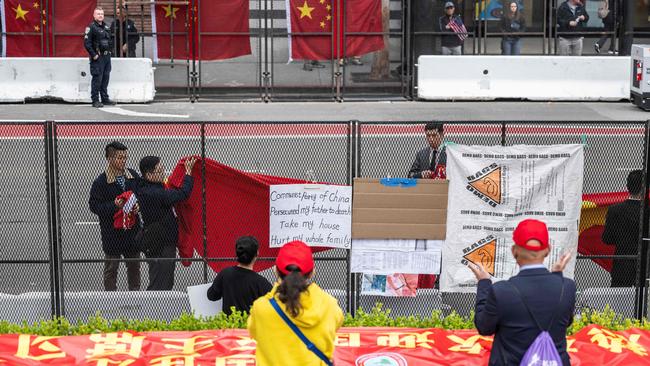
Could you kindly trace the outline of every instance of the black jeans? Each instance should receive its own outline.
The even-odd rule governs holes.
[[[100,94],[102,101],[108,101],[109,99],[107,88],[110,80],[111,64],[111,58],[110,54],[101,54],[97,60],[92,60],[90,63],[90,71],[92,76],[91,89],[91,98],[93,102],[98,102]]]
[[[174,283],[175,260],[165,260],[153,259],[148,261],[149,271],[149,284],[146,291],[165,290],[172,290]],[[163,246],[160,252],[155,254],[147,255],[147,258],[167,258],[176,259],[176,244],[168,245]]]
[[[609,32],[613,32],[610,34],[606,34],[601,36],[599,40],[597,42],[600,49],[602,49],[609,38],[610,42],[609,51],[614,51],[615,49],[615,35],[614,28],[613,24],[604,24],[604,31]]]
[[[121,259],[122,255],[113,255],[105,254],[106,261],[104,263],[104,269],[103,273],[104,287],[106,291],[117,291],[117,282],[118,270],[121,263],[117,260]],[[140,262],[136,261],[126,261],[128,290],[131,291],[138,291],[140,288]],[[140,252],[136,253],[123,253],[124,258],[129,258],[140,259]]]

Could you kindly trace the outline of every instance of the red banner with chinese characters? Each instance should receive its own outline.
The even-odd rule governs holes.
[[[189,365],[242,366],[255,364],[255,341],[250,338],[247,330],[217,330],[192,332],[126,332],[78,336],[50,337],[23,335],[0,335],[0,364],[20,366],[25,365],[130,365],[134,366],[147,365],[161,366],[178,364]],[[460,366],[487,365],[492,338],[478,335],[475,330],[448,331],[440,329],[380,328],[341,328],[337,334],[334,362],[337,366],[406,365],[456,365]],[[650,331],[635,329],[614,332],[595,326],[589,326],[567,339],[572,365],[650,365]]]

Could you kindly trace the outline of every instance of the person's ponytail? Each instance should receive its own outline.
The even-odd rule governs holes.
[[[308,278],[301,273],[299,268],[293,264],[285,268],[289,271],[288,275],[280,274],[282,280],[277,290],[279,300],[284,303],[288,311],[292,317],[297,317],[302,309],[302,305],[300,302],[300,296],[302,292],[306,291],[309,285]]]

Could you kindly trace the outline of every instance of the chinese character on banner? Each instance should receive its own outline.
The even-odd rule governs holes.
[[[127,366],[133,363],[139,358],[145,336],[135,336],[126,332],[124,333],[93,334],[88,337],[95,344],[93,349],[88,349],[86,358],[93,362],[98,366],[106,366],[110,365]]]
[[[234,341],[236,342],[238,346],[231,349],[231,350],[236,351],[254,351],[256,348],[256,341],[250,337],[240,336],[238,340]]]
[[[600,347],[606,349],[613,353],[621,353],[624,348],[640,356],[647,356],[648,354],[645,348],[641,345],[637,343],[641,335],[635,334],[631,335],[627,338],[621,335],[612,332],[606,329],[592,328],[588,333],[591,337],[590,342],[595,343]]]
[[[578,352],[577,348],[573,347],[575,342],[576,342],[576,339],[572,337],[567,337],[567,352],[570,353],[574,353]]]
[[[401,348],[414,349],[418,347],[432,349],[433,340],[428,339],[428,336],[434,333],[427,331],[422,333],[410,332],[392,332],[378,333],[382,335],[377,338],[377,345],[382,346]]]
[[[213,342],[211,337],[203,336],[195,336],[195,337],[183,339],[163,338],[162,341],[176,343],[182,343],[181,345],[165,344],[165,348],[180,351],[152,359],[150,365],[153,366],[173,366],[178,364],[188,366],[195,366],[194,362],[196,357],[200,356],[199,350],[200,351],[213,347]]]
[[[455,335],[448,335],[447,338],[457,344],[448,349],[449,351],[458,352],[463,352],[469,354],[476,355],[480,354],[483,349],[482,345],[477,341],[481,340],[488,341],[492,342],[491,338],[478,335],[475,335],[465,339]]]
[[[255,355],[247,354],[239,354],[237,355],[228,356],[222,357],[218,357],[216,360],[215,366],[252,366],[256,365],[255,359]]]
[[[361,347],[361,338],[360,333],[337,333],[334,343],[336,347]]]
[[[58,337],[35,336],[25,335],[19,335],[18,348],[15,356],[21,358],[39,361],[61,358],[66,358],[66,353],[61,351],[62,350],[49,341]]]

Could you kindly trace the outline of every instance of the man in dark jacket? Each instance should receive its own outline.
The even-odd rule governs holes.
[[[86,29],[84,39],[84,45],[89,55],[90,61],[90,72],[92,76],[91,87],[91,96],[93,107],[99,108],[105,105],[112,105],[116,104],[109,99],[107,88],[109,83],[111,68],[111,51],[113,48],[113,43],[110,28],[104,21],[104,12],[101,7],[97,7],[94,11],[93,16],[94,20]],[[98,100],[101,94],[102,101]]]
[[[126,4],[122,10],[119,6],[116,11],[116,19],[112,22],[110,30],[114,40],[116,40],[114,54],[123,57],[136,57],[136,45],[140,39],[135,23],[130,19],[128,19]]]
[[[470,268],[474,273],[478,280],[475,310],[475,325],[480,335],[495,335],[488,365],[500,365],[504,366],[519,365],[526,351],[541,332],[543,327],[548,331],[565,366],[571,365],[566,346],[566,330],[573,320],[576,290],[575,281],[563,277],[561,273],[571,257],[570,252],[563,255],[558,262],[554,264],[551,273],[546,269],[543,263],[550,250],[547,227],[543,222],[535,220],[523,220],[513,232],[514,244],[511,251],[520,268],[520,273],[506,281],[491,283],[490,276],[480,264],[469,264]]]
[[[141,159],[140,164],[140,170],[143,178],[138,191],[140,208],[144,224],[144,231],[141,243],[143,251],[148,259],[157,258],[149,261],[149,285],[146,290],[169,290],[173,289],[176,252],[178,237],[178,226],[173,206],[189,197],[192,191],[193,185],[192,170],[196,160],[192,158],[185,160],[185,174],[181,189],[166,189],[163,184],[165,179],[163,167],[159,157],[148,156]]]
[[[629,193],[629,197],[626,201],[609,207],[606,217],[604,230],[602,236],[602,241],[606,244],[615,245],[615,255],[638,255],[641,206],[643,199],[642,170],[634,170],[629,173],[627,179],[627,189]],[[614,258],[611,274],[611,287],[633,287],[636,283],[636,259]]]
[[[408,178],[422,178],[429,179],[436,178],[445,179],[446,153],[444,147],[441,150],[440,146],[444,137],[444,133],[443,124],[439,123],[432,122],[425,124],[425,134],[429,146],[418,151],[408,174]]]
[[[558,50],[560,55],[566,55],[581,56],[583,45],[583,37],[579,34],[587,24],[589,17],[581,0],[567,0],[560,5],[557,12],[559,39],[559,43]],[[577,33],[574,35],[569,33]]]
[[[139,224],[128,230],[114,228],[114,214],[123,207],[125,203],[116,197],[127,191],[135,191],[137,187],[139,176],[135,171],[125,168],[127,160],[127,147],[117,141],[113,141],[105,147],[105,156],[108,162],[107,170],[98,176],[93,183],[90,192],[89,206],[91,211],[99,217],[102,242],[102,248],[105,254],[104,272],[103,273],[104,287],[106,291],[115,291],[117,287],[117,274],[121,258],[140,259],[139,251],[136,247],[134,240]],[[128,289],[136,292],[140,287],[140,263],[136,261],[126,261]]]
[[[462,55],[462,46],[467,35],[463,34],[460,35],[454,31],[454,25],[458,29],[463,26],[463,22],[460,16],[455,15],[455,6],[453,2],[447,1],[445,4],[445,14],[439,18],[440,31],[446,34],[441,36],[442,54],[445,55]]]

